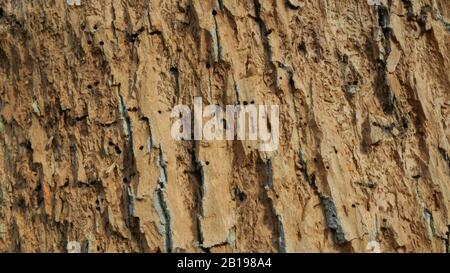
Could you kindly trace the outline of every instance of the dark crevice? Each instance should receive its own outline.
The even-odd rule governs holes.
[[[322,197],[321,202],[323,207],[328,228],[332,230],[334,234],[335,242],[336,244],[341,245],[342,245],[348,242],[348,241],[345,237],[345,235],[341,224],[339,219],[337,215],[337,211],[334,203],[330,198],[326,197]]]
[[[407,11],[407,19],[410,20],[414,17],[414,11],[413,2],[410,0],[402,0],[404,6]]]
[[[171,66],[170,71],[174,78],[175,84],[175,92],[174,103],[177,103],[180,98],[180,90],[179,71],[177,67],[172,67]]]
[[[271,159],[268,159],[266,163],[266,169],[268,177],[268,185],[269,189],[273,190],[274,189],[273,180],[273,170],[272,163]]]
[[[382,30],[384,35],[385,47],[386,52],[387,56],[391,53],[391,47],[392,29],[390,26],[390,12],[389,8],[383,5],[379,5],[381,6],[377,6],[378,19],[378,23]]]
[[[338,217],[337,210],[333,201],[330,197],[325,196],[320,192],[316,183],[316,178],[315,174],[308,175],[307,164],[306,160],[304,157],[303,153],[300,149],[297,154],[299,159],[297,163],[298,168],[302,172],[305,179],[321,202],[321,205],[323,209],[326,222],[329,229],[333,232],[334,236],[334,240],[337,245],[343,245],[349,242],[346,238],[342,226]]]
[[[127,183],[131,182],[132,177],[136,175],[137,172],[136,161],[133,148],[133,134],[131,126],[131,122],[129,117],[127,108],[124,102],[122,95],[121,96],[119,92],[119,109],[121,116],[123,122],[124,132],[126,139],[124,150],[124,158],[123,162],[124,170],[124,176],[123,181]]]
[[[237,188],[234,188],[234,199],[236,199],[240,202],[242,202],[246,201],[247,197],[247,196],[244,192],[239,189],[239,187],[235,187]]]
[[[395,98],[394,94],[391,89],[387,77],[387,73],[386,61],[391,52],[391,47],[392,29],[390,26],[390,13],[389,8],[383,5],[379,5],[381,6],[377,6],[378,19],[378,23],[381,28],[383,32],[384,38],[384,46],[385,54],[384,59],[377,59],[377,75],[375,93],[382,106],[383,110],[386,114],[393,114],[395,107]]]
[[[216,14],[213,15],[214,25],[214,39],[216,43],[215,46],[215,51],[217,55],[215,56],[216,58],[216,62],[220,62],[222,58],[222,52],[220,40],[221,42],[221,40],[216,17],[217,12],[215,10]]]
[[[240,105],[240,92],[239,87],[236,82],[237,81],[233,81],[233,88],[236,100],[236,105]]]
[[[286,241],[283,223],[281,215],[278,214],[275,207],[273,198],[268,198],[269,202],[271,206],[271,210],[276,218],[276,230],[277,238],[278,252],[281,253],[286,253]],[[267,180],[267,185],[269,189],[269,190],[274,191],[273,176],[273,168],[271,159],[268,159],[265,164]]]
[[[97,123],[98,126],[105,128],[109,128],[113,126],[117,125],[117,121],[111,121],[113,122],[103,123]]]
[[[289,9],[297,10],[301,8],[301,6],[292,2],[289,0],[285,0],[285,3],[286,7],[291,8]]]
[[[128,30],[125,34],[126,41],[130,42],[128,43],[132,43],[136,42],[139,36],[144,30],[144,28],[143,27],[138,30],[139,31],[133,32],[128,32]]]
[[[271,46],[269,41],[269,37],[268,37],[272,32],[272,30],[269,30],[261,16],[261,3],[257,0],[253,0],[254,7],[255,11],[255,17],[252,17],[257,23],[259,27],[261,35],[261,38],[265,53],[265,57],[266,65],[267,65],[269,69],[268,70],[272,72],[272,77],[277,80],[277,73],[275,65],[273,63],[272,55],[273,55]]]
[[[223,1],[224,0],[218,0],[219,7],[222,12],[223,12],[225,7]]]
[[[151,36],[156,35],[162,35],[162,32],[158,30],[154,30],[156,31],[152,31],[149,33]]]
[[[283,223],[280,215],[277,215],[277,220],[278,226],[277,224],[278,232],[278,241],[279,253],[286,253],[286,241],[284,229]]]
[[[167,253],[171,253],[173,249],[173,244],[171,224],[171,216],[169,208],[166,199],[166,191],[168,183],[168,179],[166,165],[166,160],[165,162],[162,146],[159,149],[159,154],[157,164],[160,170],[160,175],[158,179],[158,182],[156,190],[156,194],[157,202],[159,206],[158,213],[161,219],[163,225],[164,231],[165,250]]]
[[[387,75],[386,65],[384,62],[380,62],[376,65],[378,65],[378,73],[376,83],[376,94],[382,106],[383,110],[386,114],[391,114],[394,112],[395,106],[395,97],[392,91],[388,82]]]
[[[165,200],[165,192],[163,189],[159,188],[158,187],[157,192],[158,200],[162,209],[163,215],[165,219],[165,226],[164,224],[165,232],[165,249],[167,253],[171,253],[172,251],[173,244],[172,239],[172,234],[170,220],[170,216],[166,201]]]
[[[420,13],[417,17],[417,22],[421,30],[421,33],[425,33],[427,31],[426,27],[429,15],[431,12],[431,6],[427,5],[426,5],[421,8]]]

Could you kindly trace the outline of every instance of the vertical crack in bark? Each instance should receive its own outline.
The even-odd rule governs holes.
[[[377,5],[376,8],[378,16],[378,25],[382,30],[384,38],[384,49],[385,53],[382,60],[377,59],[378,71],[378,77],[376,83],[376,94],[383,108],[383,111],[388,114],[392,114],[395,108],[395,97],[392,91],[387,78],[387,66],[386,62],[391,52],[391,47],[392,29],[390,26],[390,13],[389,8],[383,5]]]
[[[266,25],[264,21],[261,16],[261,4],[258,0],[254,0],[253,3],[254,3],[255,13],[255,21],[257,22],[260,29],[261,37],[263,45],[265,51],[266,61],[267,63],[271,64],[271,68],[275,68],[273,67],[272,58],[272,50],[267,36],[271,34],[271,31],[268,30]]]
[[[212,39],[213,37],[213,46],[215,58],[215,62],[220,62],[222,58],[221,55],[222,55],[221,51],[220,39],[220,35],[217,22],[216,15],[213,15],[214,25],[212,32],[213,32]]]
[[[221,11],[224,11],[224,7],[225,8],[223,0],[218,0],[219,7]]]
[[[281,215],[277,215],[278,227],[278,239],[279,253],[286,253],[286,241],[284,229],[284,228]]]
[[[266,163],[266,169],[268,177],[268,182],[267,184],[270,190],[274,190],[273,179],[273,168],[271,159],[268,159]]]
[[[240,92],[239,87],[236,81],[234,79],[233,82],[233,88],[236,100],[236,105],[240,105],[241,104],[240,101]]]
[[[410,0],[402,0],[404,6],[407,11],[407,16],[408,20],[409,20],[414,17],[414,11],[413,2]]]
[[[120,94],[120,90],[118,90],[119,102],[119,107],[120,117],[122,121],[123,127],[123,132],[126,138],[124,159],[123,163],[124,167],[124,182],[129,183],[131,179],[137,172],[134,152],[133,147],[133,134],[130,119],[128,115],[128,111],[123,99],[122,95]]]
[[[275,80],[276,86],[277,91],[279,87],[279,83],[277,71],[275,66],[273,62],[273,55],[272,50],[268,36],[272,33],[272,31],[267,29],[267,27],[264,21],[261,16],[261,4],[259,0],[255,0],[253,1],[255,12],[255,17],[253,18],[257,23],[258,24],[261,35],[261,40],[263,45],[265,57],[266,66],[268,66],[268,70],[271,71],[273,79]]]
[[[202,230],[202,222],[204,215],[203,200],[205,193],[205,189],[204,172],[201,163],[198,158],[196,151],[198,148],[198,141],[193,141],[192,157],[192,161],[194,165],[195,172],[199,185],[198,197],[197,198],[198,202],[197,207],[198,205],[197,218],[197,238],[200,249],[208,254],[210,252],[208,248],[203,247],[204,237]]]
[[[339,245],[341,245],[347,243],[348,241],[345,237],[345,235],[342,226],[338,217],[336,208],[334,203],[330,198],[326,197],[322,197],[321,200],[325,214],[325,216],[328,228],[332,230],[334,232],[335,242]]]
[[[300,169],[303,174],[305,179],[311,187],[313,191],[320,201],[323,209],[324,215],[328,228],[333,232],[334,236],[334,240],[337,245],[342,245],[350,242],[345,238],[345,234],[339,219],[335,205],[332,199],[323,195],[319,190],[316,183],[316,178],[315,174],[309,175],[307,168],[307,164],[301,149],[297,152],[299,159],[298,165]]]
[[[424,208],[423,212],[423,216],[427,229],[428,234],[428,238],[430,241],[432,240],[435,233],[434,223],[433,220],[433,216],[431,212],[431,211],[426,208]]]
[[[132,185],[128,185],[126,189],[127,190],[128,206],[128,225],[131,226],[135,223],[133,223],[133,219],[135,216],[135,199],[136,199],[131,186]]]
[[[147,147],[146,147],[148,152],[150,153],[154,145],[153,143],[153,139],[151,127],[150,121],[147,117],[143,116],[142,118],[141,116],[141,120],[145,122],[147,131],[147,144],[146,142]]]
[[[277,213],[276,207],[275,207],[273,199],[269,198],[269,201],[271,205],[271,209],[276,218],[276,226],[277,238],[278,252],[281,253],[286,253],[286,241],[283,223],[281,215]],[[273,168],[271,159],[268,159],[265,164],[266,170],[267,179],[267,184],[268,190],[273,191],[274,191],[273,176]]]
[[[131,120],[128,114],[128,109],[120,92],[120,84],[116,85],[120,118],[122,121],[122,129],[126,140],[124,150],[124,156],[123,161],[124,173],[123,182],[126,183],[125,192],[127,207],[127,213],[126,224],[130,229],[132,235],[138,243],[139,249],[144,250],[148,248],[145,244],[145,237],[140,228],[140,219],[136,216],[135,209],[135,204],[136,198],[131,183],[132,177],[137,174],[136,160],[133,145],[133,140],[134,142]]]
[[[111,24],[112,32],[114,39],[114,41],[117,43],[115,44],[119,44],[118,35],[117,37],[117,32],[115,24],[116,18],[116,10],[114,6],[114,2],[112,2],[111,5],[111,9],[112,19]]]
[[[160,218],[161,223],[163,227],[159,230],[164,236],[165,248],[165,252],[171,253],[173,249],[173,244],[171,224],[171,215],[167,203],[166,197],[166,193],[168,182],[166,166],[166,162],[163,155],[163,149],[160,145],[158,158],[156,162],[160,172],[156,189],[154,195],[154,206]]]

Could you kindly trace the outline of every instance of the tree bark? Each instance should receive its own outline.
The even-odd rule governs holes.
[[[0,219],[0,251],[9,252],[448,252],[450,220],[450,7],[448,0],[364,1],[292,0],[144,1],[120,0],[104,1],[0,1]],[[280,135],[277,152],[262,152],[257,141],[246,140],[238,141],[175,140],[171,137],[172,109],[181,104],[193,107],[194,97],[201,97],[204,105],[279,105]]]

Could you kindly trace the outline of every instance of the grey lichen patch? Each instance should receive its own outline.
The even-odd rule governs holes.
[[[334,203],[331,199],[327,197],[323,197],[322,199],[322,203],[328,228],[332,230],[333,231],[336,244],[341,245],[346,243],[349,241],[345,238],[345,234],[344,232],[337,214],[337,211]]]
[[[157,213],[160,221],[157,223],[157,227],[160,234],[164,235],[165,233],[166,218],[165,218],[162,206],[161,207],[161,202],[159,194],[159,187],[156,188],[158,189],[154,191],[152,200],[153,202],[153,206]]]
[[[165,188],[168,182],[167,176],[166,163],[165,159],[164,158],[163,149],[161,145],[160,147],[160,152],[158,156],[157,162],[156,162],[158,167],[160,171],[160,175],[158,181],[158,183],[163,187],[161,188]]]
[[[436,9],[436,16],[437,20],[439,20],[443,25],[446,29],[446,30],[450,32],[450,22],[449,22],[441,15],[440,11]]]
[[[153,205],[160,219],[160,223],[157,225],[159,233],[164,236],[165,247],[164,251],[168,253],[172,252],[172,234],[170,220],[170,216],[166,201],[165,200],[165,190],[161,189],[159,185],[158,185],[156,190],[153,195]]]
[[[277,215],[278,234],[278,243],[279,253],[286,253],[286,241],[284,229],[284,228],[281,215]]]
[[[70,6],[81,6],[81,0],[66,0],[66,3]]]
[[[227,244],[233,248],[235,248],[236,244],[236,235],[234,230],[232,228],[229,232],[227,239]]]
[[[160,223],[158,226],[159,232],[164,236],[165,246],[165,252],[172,253],[173,245],[172,235],[171,220],[171,215],[167,204],[166,197],[166,190],[168,182],[166,166],[166,163],[163,156],[163,150],[160,145],[160,153],[156,162],[158,167],[160,171],[160,175],[158,179],[158,183],[153,195],[153,205],[160,219]]]
[[[358,88],[358,86],[353,84],[349,84],[351,85],[345,85],[345,90],[347,95],[352,96],[356,95]]]
[[[135,199],[136,199],[131,186],[130,184],[127,188],[128,204],[128,210],[130,218],[135,216]]]
[[[38,116],[42,115],[41,114],[38,103],[35,101],[34,101],[32,105],[33,112]]]
[[[79,242],[75,241],[69,241],[67,244],[66,248],[68,253],[81,253],[81,244]]]
[[[277,212],[277,209],[275,205],[274,200],[270,200],[271,208],[273,214],[276,218],[277,241],[278,249],[279,253],[286,253],[286,239],[283,222],[282,216]],[[266,172],[267,178],[267,185],[268,191],[274,191],[273,176],[273,168],[272,159],[268,159],[265,163]]]
[[[427,228],[428,236],[429,240],[432,240],[434,233],[435,233],[433,219],[432,213],[426,208],[424,208],[423,215],[425,223]]]
[[[125,136],[126,136],[128,140],[131,136],[132,135],[130,123],[126,106],[123,99],[122,95],[118,94],[119,100],[119,107],[120,119],[122,120],[123,128],[123,132]]]

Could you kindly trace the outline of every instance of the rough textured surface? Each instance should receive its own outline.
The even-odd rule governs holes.
[[[136,1],[132,0],[92,1],[33,0],[15,1],[0,0],[0,219],[0,251],[9,252],[306,252],[318,251],[329,252],[449,252],[450,217],[450,2],[446,0],[341,1],[321,0],[198,0]],[[280,144],[277,153],[261,153],[254,141],[174,141],[170,138],[171,110],[178,103],[191,105],[195,96],[202,96],[204,104],[225,104],[247,103],[280,105]]]

